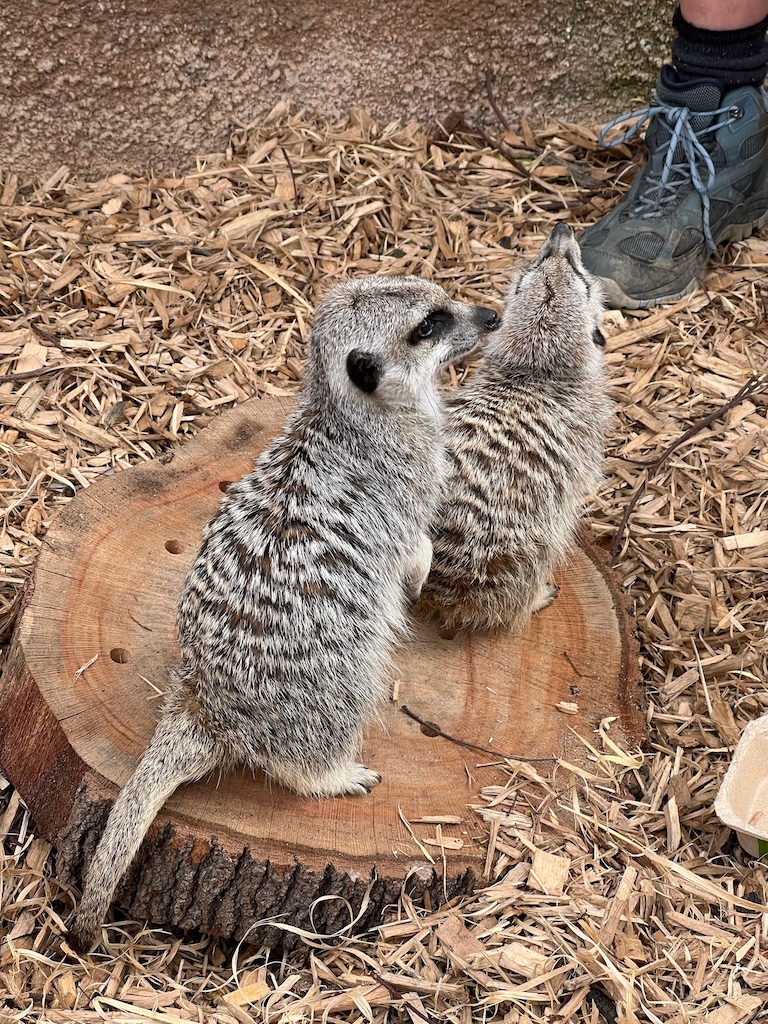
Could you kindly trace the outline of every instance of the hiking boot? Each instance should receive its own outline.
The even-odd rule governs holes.
[[[762,87],[740,86],[723,93],[721,83],[709,78],[679,83],[673,68],[664,65],[649,108],[617,119],[603,129],[599,140],[609,147],[628,140],[647,122],[648,159],[625,196],[612,211],[583,233],[579,239],[584,265],[603,282],[607,305],[612,308],[642,308],[681,297],[695,288],[709,256],[717,254],[718,243],[744,239],[768,220],[768,96]],[[606,144],[603,134],[614,125],[637,116],[640,120],[620,138]]]

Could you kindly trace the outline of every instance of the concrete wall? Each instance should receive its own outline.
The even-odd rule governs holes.
[[[498,101],[515,121],[523,111],[537,119],[546,114],[593,122],[627,111],[636,99],[646,100],[668,45],[673,5],[665,0],[575,0],[561,4],[553,0],[383,0],[341,0],[334,4],[307,0],[0,0],[0,166],[24,173],[47,174],[63,164],[90,176],[113,170],[148,171],[188,167],[198,154],[222,149],[232,126],[254,120],[286,94],[305,107],[333,116],[359,105],[385,121],[398,116],[429,121],[460,111],[471,122],[495,123],[483,89],[486,66],[495,70]]]

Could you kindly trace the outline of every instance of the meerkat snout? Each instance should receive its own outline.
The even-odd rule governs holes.
[[[489,348],[508,358],[555,373],[567,365],[574,371],[586,365],[596,368],[601,364],[599,349],[606,345],[600,328],[604,310],[601,283],[583,265],[580,249],[572,229],[561,221],[543,244],[538,255],[529,266],[513,276],[500,322],[490,339]]]
[[[571,244],[575,239],[574,233],[571,227],[567,223],[560,221],[553,229],[548,237],[545,241],[540,251],[539,259],[544,259],[555,253],[565,255],[571,250]],[[577,244],[576,250],[579,254],[579,261],[581,264],[580,250]]]
[[[498,321],[498,315],[494,310],[484,307],[476,307],[476,314],[482,325],[486,331],[492,331],[495,327]]]

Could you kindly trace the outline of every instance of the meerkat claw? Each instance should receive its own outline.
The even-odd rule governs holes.
[[[360,775],[360,783],[361,789],[365,794],[369,794],[375,787],[381,783],[382,777],[378,772],[368,769],[360,765],[361,770]]]
[[[371,772],[371,781],[350,783],[344,795],[354,795],[365,796],[369,795],[372,791],[381,781],[381,776],[377,773]]]
[[[295,784],[291,786],[304,794],[322,797],[330,797],[350,795],[366,795],[377,785],[381,782],[381,774],[362,765],[352,762],[347,762],[333,768],[321,777],[307,775],[299,786]]]

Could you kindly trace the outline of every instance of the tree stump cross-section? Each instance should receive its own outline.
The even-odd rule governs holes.
[[[302,799],[243,769],[183,787],[165,805],[117,893],[117,903],[140,920],[262,942],[292,945],[296,935],[275,927],[274,920],[326,935],[348,926],[352,912],[357,930],[373,926],[404,888],[419,899],[428,891],[432,906],[472,889],[485,864],[483,825],[470,807],[481,803],[479,789],[500,779],[496,765],[504,753],[585,762],[585,749],[574,733],[590,738],[601,718],[616,716],[612,734],[631,747],[643,739],[636,653],[625,605],[601,551],[582,540],[559,577],[561,595],[516,638],[504,632],[444,639],[422,623],[397,653],[392,700],[366,732],[362,757],[384,780],[367,798]],[[157,460],[102,479],[78,494],[61,512],[47,534],[23,605],[0,690],[0,762],[32,811],[40,833],[57,845],[57,873],[79,884],[119,787],[126,782],[152,733],[169,670],[176,661],[175,612],[179,589],[227,483],[244,475],[293,407],[291,399],[254,399],[221,416],[186,445]],[[498,758],[448,742],[401,712],[401,704],[454,737],[502,752]],[[450,848],[435,847],[435,825],[419,820],[448,815],[461,823],[442,826]],[[556,708],[561,701],[578,706],[570,716]]]

